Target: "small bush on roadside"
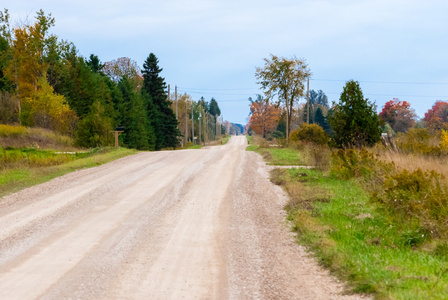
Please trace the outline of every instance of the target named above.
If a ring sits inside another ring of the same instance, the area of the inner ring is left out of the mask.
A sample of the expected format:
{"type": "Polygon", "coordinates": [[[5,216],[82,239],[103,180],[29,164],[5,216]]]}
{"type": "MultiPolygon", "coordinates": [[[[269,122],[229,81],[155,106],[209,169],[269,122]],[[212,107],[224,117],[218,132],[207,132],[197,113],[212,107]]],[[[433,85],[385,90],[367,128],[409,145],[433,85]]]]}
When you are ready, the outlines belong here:
{"type": "Polygon", "coordinates": [[[283,132],[276,130],[278,131],[275,131],[271,132],[266,135],[266,139],[269,141],[276,140],[282,138],[284,138],[284,136],[283,132]]]}
{"type": "Polygon", "coordinates": [[[329,135],[324,131],[322,127],[316,124],[303,124],[298,128],[290,133],[290,140],[294,142],[303,141],[313,143],[319,145],[327,145],[330,140],[329,135]]]}
{"type": "Polygon", "coordinates": [[[448,187],[443,176],[433,171],[429,172],[424,172],[420,169],[412,172],[404,170],[394,175],[389,176],[385,182],[384,189],[380,192],[374,195],[375,199],[386,206],[391,211],[395,214],[398,213],[400,218],[406,220],[418,220],[423,228],[432,233],[433,236],[445,235],[447,230],[446,226],[448,223],[448,187]]]}
{"type": "Polygon", "coordinates": [[[382,162],[377,159],[372,152],[370,152],[364,149],[361,150],[351,149],[339,150],[332,154],[332,162],[331,175],[339,179],[346,179],[363,177],[368,180],[380,177],[383,178],[388,173],[392,172],[394,168],[392,164],[382,162]]]}
{"type": "Polygon", "coordinates": [[[330,148],[326,145],[320,145],[308,143],[303,143],[303,150],[302,150],[305,154],[305,160],[307,165],[314,166],[319,170],[325,171],[329,169],[331,160],[331,152],[330,148]]]}

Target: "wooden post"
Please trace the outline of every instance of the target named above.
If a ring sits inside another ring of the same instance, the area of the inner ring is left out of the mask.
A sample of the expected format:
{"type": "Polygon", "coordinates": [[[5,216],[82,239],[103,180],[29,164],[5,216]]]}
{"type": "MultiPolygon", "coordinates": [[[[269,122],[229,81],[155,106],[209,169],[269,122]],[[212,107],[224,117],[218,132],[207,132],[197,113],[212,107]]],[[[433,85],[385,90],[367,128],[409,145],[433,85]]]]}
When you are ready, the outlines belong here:
{"type": "Polygon", "coordinates": [[[117,149],[119,147],[118,140],[119,133],[125,132],[123,131],[110,131],[114,133],[115,141],[115,148],[117,149]]]}
{"type": "Polygon", "coordinates": [[[309,94],[309,76],[307,79],[307,124],[309,124],[310,118],[309,116],[310,112],[309,94]]]}

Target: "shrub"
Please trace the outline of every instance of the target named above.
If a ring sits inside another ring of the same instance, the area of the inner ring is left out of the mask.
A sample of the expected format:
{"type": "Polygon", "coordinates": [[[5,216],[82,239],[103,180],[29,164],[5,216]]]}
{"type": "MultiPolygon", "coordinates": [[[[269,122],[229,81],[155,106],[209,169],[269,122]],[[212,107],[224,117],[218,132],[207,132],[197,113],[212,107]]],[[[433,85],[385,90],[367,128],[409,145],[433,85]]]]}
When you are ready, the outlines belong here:
{"type": "Polygon", "coordinates": [[[386,175],[393,172],[394,168],[393,164],[383,162],[378,160],[373,153],[364,149],[360,150],[352,149],[340,150],[332,154],[332,162],[331,175],[340,179],[346,179],[362,177],[367,180],[374,180],[378,181],[382,184],[386,175]]]}
{"type": "Polygon", "coordinates": [[[426,128],[411,128],[404,134],[401,133],[397,135],[396,143],[398,148],[402,151],[406,153],[417,153],[425,155],[432,155],[437,156],[441,155],[443,151],[439,146],[440,142],[440,139],[437,134],[433,134],[426,128]]]}
{"type": "Polygon", "coordinates": [[[28,134],[27,133],[27,131],[26,127],[22,126],[18,126],[6,125],[0,124],[0,137],[17,137],[28,134]]]}
{"type": "Polygon", "coordinates": [[[271,132],[266,135],[266,139],[270,141],[275,139],[279,139],[284,138],[284,133],[280,131],[276,131],[278,130],[271,132]]]}
{"type": "Polygon", "coordinates": [[[306,156],[305,158],[307,165],[315,166],[318,170],[325,171],[329,168],[331,160],[331,152],[330,148],[326,145],[322,145],[310,144],[303,144],[303,150],[306,156]]]}
{"type": "Polygon", "coordinates": [[[329,135],[324,131],[322,127],[316,124],[303,124],[298,128],[290,133],[290,140],[295,142],[299,141],[303,141],[308,142],[319,145],[324,145],[328,143],[330,139],[329,135]]]}
{"type": "Polygon", "coordinates": [[[422,227],[429,231],[434,235],[439,235],[446,231],[446,227],[448,220],[448,187],[445,182],[445,177],[433,171],[429,172],[424,172],[420,169],[412,172],[405,170],[390,176],[385,182],[384,189],[374,197],[380,202],[386,205],[386,207],[394,212],[399,214],[402,218],[410,220],[415,219],[419,220],[422,227]]]}

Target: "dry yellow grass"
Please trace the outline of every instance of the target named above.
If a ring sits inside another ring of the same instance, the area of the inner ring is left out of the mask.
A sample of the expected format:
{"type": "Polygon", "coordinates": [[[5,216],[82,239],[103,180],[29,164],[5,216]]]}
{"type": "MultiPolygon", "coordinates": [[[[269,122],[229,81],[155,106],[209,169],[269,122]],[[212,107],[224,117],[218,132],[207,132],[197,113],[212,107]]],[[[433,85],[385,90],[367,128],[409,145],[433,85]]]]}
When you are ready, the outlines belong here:
{"type": "Polygon", "coordinates": [[[398,152],[390,152],[384,149],[374,148],[373,151],[378,155],[380,160],[387,162],[394,162],[395,166],[400,170],[405,170],[413,171],[419,169],[419,168],[424,171],[429,171],[433,170],[440,174],[444,175],[447,181],[448,179],[448,156],[425,156],[418,154],[407,154],[398,152]]]}

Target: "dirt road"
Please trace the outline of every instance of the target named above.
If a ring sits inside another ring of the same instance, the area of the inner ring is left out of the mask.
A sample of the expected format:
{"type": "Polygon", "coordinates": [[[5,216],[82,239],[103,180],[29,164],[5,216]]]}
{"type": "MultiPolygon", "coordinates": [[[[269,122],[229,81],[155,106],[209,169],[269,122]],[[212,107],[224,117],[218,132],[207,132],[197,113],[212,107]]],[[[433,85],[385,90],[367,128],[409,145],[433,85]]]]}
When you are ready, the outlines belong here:
{"type": "Polygon", "coordinates": [[[0,299],[327,299],[357,299],[357,296],[341,296],[343,287],[318,267],[295,242],[284,221],[283,206],[286,200],[280,188],[270,184],[264,164],[256,153],[244,151],[246,144],[245,137],[232,137],[227,145],[207,149],[142,153],[95,168],[78,171],[0,199],[0,299]]]}

